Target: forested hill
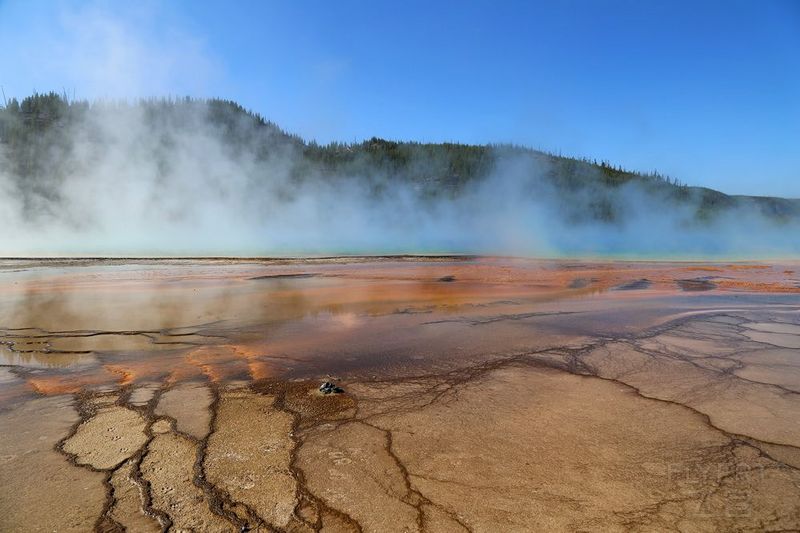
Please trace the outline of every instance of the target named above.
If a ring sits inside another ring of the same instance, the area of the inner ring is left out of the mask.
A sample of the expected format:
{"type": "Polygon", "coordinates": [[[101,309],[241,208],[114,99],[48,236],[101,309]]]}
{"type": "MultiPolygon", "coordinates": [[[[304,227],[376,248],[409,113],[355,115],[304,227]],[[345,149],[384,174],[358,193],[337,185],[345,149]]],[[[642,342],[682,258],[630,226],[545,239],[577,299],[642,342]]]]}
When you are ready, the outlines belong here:
{"type": "Polygon", "coordinates": [[[505,162],[523,158],[527,163],[524,172],[536,174],[536,185],[530,188],[531,195],[539,194],[544,186],[559,199],[565,219],[590,219],[613,222],[623,216],[628,198],[616,193],[635,187],[667,208],[688,206],[699,223],[734,209],[745,209],[778,221],[800,218],[800,200],[765,197],[732,196],[709,189],[684,185],[656,173],[646,174],[631,172],[607,163],[559,156],[522,147],[505,145],[480,146],[449,143],[396,142],[375,138],[359,143],[317,144],[288,133],[261,116],[226,100],[164,99],[144,100],[133,103],[70,101],[53,92],[8,101],[0,109],[0,179],[7,180],[28,205],[40,205],[58,201],[60,190],[95,161],[102,161],[102,151],[129,127],[108,128],[106,123],[118,117],[122,125],[134,120],[139,132],[129,146],[142,147],[141,156],[158,161],[165,174],[171,169],[173,152],[181,147],[183,133],[216,142],[228,157],[248,160],[254,179],[271,180],[271,167],[279,161],[286,167],[290,180],[307,184],[311,179],[360,181],[375,194],[391,184],[405,183],[423,200],[457,198],[466,189],[492,175],[508,171],[505,162]]]}

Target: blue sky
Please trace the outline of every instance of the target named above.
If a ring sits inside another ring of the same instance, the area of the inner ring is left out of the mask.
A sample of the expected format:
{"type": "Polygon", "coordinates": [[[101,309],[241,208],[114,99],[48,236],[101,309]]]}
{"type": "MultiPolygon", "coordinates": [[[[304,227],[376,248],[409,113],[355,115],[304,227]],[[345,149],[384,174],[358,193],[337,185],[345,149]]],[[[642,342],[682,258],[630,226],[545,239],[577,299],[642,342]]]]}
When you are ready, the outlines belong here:
{"type": "Polygon", "coordinates": [[[81,98],[169,95],[219,96],[236,100],[308,139],[353,141],[370,137],[475,143],[512,142],[569,154],[607,160],[638,170],[656,169],[685,181],[734,193],[800,196],[800,1],[699,2],[675,1],[428,2],[322,1],[249,2],[147,1],[128,7],[121,2],[59,2],[0,0],[0,82],[7,96],[25,96],[33,91],[64,90],[81,98]]]}

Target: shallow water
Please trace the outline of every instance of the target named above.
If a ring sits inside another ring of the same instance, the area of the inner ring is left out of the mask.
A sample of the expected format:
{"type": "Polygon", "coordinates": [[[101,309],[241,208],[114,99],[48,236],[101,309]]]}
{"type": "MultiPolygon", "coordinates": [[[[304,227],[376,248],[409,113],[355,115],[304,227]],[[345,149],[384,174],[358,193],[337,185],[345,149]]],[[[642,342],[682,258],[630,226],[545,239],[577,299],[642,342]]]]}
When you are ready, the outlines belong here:
{"type": "MultiPolygon", "coordinates": [[[[207,379],[218,383],[283,376],[291,377],[395,370],[442,358],[464,358],[571,342],[573,337],[624,334],[685,313],[753,306],[779,307],[796,302],[793,288],[789,265],[567,262],[480,258],[430,260],[252,262],[218,261],[77,262],[68,265],[6,261],[0,272],[0,362],[7,370],[1,398],[66,392],[147,382],[207,379]],[[675,284],[695,272],[726,280],[728,289],[702,291],[704,295],[688,295],[675,284]]],[[[756,337],[780,333],[752,332],[756,337]]]]}

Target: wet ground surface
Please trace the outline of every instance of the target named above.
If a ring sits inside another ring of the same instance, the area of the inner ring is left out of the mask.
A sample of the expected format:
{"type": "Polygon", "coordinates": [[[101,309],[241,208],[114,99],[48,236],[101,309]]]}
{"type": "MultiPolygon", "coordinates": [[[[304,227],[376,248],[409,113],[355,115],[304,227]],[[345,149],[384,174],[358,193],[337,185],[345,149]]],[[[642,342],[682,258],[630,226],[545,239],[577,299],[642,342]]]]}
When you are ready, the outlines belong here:
{"type": "Polygon", "coordinates": [[[797,264],[544,261],[485,258],[374,258],[297,261],[31,261],[0,261],[0,530],[5,531],[581,531],[614,530],[669,531],[792,530],[800,528],[800,291],[797,264]],[[344,390],[324,395],[317,389],[324,380],[344,390]]]}

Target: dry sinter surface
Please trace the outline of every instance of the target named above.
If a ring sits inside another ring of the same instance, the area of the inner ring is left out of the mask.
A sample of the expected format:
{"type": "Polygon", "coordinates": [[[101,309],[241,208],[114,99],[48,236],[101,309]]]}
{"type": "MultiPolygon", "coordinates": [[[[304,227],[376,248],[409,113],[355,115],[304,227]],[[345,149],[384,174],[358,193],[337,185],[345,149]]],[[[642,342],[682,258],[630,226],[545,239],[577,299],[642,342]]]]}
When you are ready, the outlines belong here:
{"type": "Polygon", "coordinates": [[[0,260],[0,531],[398,531],[783,531],[800,529],[800,264],[544,261],[465,257],[305,259],[301,260],[0,260]],[[323,395],[317,388],[329,380],[345,392],[323,395]]]}

